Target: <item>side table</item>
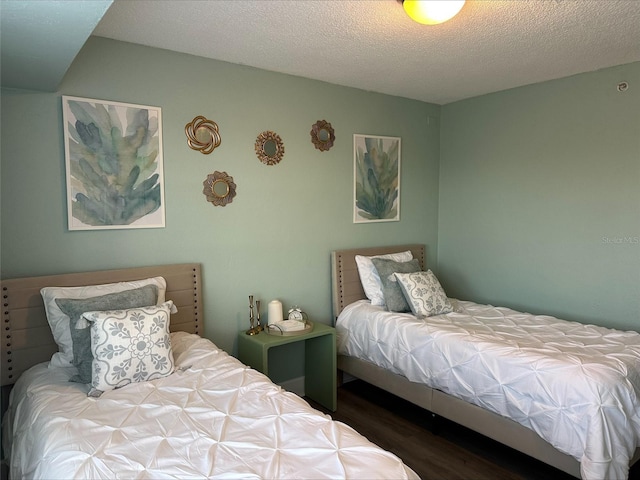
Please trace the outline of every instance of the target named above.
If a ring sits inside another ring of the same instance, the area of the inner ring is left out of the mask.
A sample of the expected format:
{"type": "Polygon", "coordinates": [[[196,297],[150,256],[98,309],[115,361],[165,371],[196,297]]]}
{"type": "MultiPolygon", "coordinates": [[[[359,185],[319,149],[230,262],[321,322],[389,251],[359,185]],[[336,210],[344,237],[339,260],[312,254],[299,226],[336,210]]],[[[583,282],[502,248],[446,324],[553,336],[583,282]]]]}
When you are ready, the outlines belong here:
{"type": "Polygon", "coordinates": [[[336,343],[335,328],[314,321],[314,327],[311,332],[293,336],[284,336],[272,335],[262,332],[256,335],[246,335],[244,331],[238,334],[238,359],[245,364],[269,376],[269,350],[284,345],[303,341],[305,353],[304,363],[305,367],[305,395],[332,411],[337,410],[336,343]]]}

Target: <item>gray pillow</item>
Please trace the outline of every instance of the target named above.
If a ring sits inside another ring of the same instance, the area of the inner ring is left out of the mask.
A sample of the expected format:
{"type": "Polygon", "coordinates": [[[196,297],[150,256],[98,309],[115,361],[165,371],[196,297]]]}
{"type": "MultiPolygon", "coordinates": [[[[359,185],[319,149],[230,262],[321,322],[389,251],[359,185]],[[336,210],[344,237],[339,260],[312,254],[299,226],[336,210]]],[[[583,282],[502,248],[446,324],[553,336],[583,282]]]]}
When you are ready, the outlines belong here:
{"type": "Polygon", "coordinates": [[[70,318],[70,328],[73,347],[73,363],[78,369],[78,375],[72,377],[70,381],[81,383],[90,383],[92,379],[92,364],[93,358],[91,350],[90,324],[83,328],[76,328],[77,323],[85,312],[94,311],[102,311],[143,307],[156,305],[158,296],[158,288],[154,285],[147,285],[140,288],[88,298],[78,299],[55,299],[60,310],[70,318]]]}
{"type": "Polygon", "coordinates": [[[421,270],[420,264],[418,259],[414,259],[407,262],[398,262],[393,260],[376,258],[371,259],[377,271],[382,283],[382,289],[387,310],[395,312],[409,312],[410,308],[399,285],[394,273],[410,273],[417,272],[421,270]]]}

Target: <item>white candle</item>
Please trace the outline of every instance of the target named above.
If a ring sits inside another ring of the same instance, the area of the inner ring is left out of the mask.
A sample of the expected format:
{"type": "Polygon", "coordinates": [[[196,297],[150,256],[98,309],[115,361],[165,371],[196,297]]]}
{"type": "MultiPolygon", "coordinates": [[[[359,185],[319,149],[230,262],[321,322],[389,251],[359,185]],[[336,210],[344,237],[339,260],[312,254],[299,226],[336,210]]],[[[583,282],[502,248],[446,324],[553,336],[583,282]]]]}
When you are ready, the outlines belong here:
{"type": "Polygon", "coordinates": [[[282,303],[277,300],[271,300],[268,305],[268,324],[272,324],[272,323],[281,321],[283,320],[283,316],[282,303]]]}

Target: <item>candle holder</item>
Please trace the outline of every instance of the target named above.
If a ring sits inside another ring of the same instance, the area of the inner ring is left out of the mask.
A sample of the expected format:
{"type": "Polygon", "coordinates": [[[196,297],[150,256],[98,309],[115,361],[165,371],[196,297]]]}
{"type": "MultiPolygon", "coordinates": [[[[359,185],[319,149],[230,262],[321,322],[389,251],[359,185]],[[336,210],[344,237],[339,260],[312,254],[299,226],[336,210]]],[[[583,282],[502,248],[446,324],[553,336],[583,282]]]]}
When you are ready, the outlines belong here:
{"type": "Polygon", "coordinates": [[[249,295],[249,301],[250,323],[250,327],[245,333],[248,335],[254,335],[258,334],[260,330],[255,326],[254,305],[254,300],[253,295],[249,295]]]}
{"type": "Polygon", "coordinates": [[[261,323],[260,316],[260,300],[256,300],[255,304],[256,306],[256,325],[255,327],[258,331],[259,332],[263,331],[263,327],[261,323]]]}

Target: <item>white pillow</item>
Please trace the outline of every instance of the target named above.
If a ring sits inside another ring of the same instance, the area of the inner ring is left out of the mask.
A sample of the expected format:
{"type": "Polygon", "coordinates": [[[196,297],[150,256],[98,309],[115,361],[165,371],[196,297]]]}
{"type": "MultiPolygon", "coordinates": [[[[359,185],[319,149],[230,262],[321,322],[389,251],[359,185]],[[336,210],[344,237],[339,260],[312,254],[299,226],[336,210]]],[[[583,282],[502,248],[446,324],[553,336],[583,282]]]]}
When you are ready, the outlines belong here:
{"type": "Polygon", "coordinates": [[[431,270],[425,272],[403,273],[394,273],[403,294],[413,313],[416,317],[421,318],[453,312],[452,306],[439,282],[431,270]]]}
{"type": "Polygon", "coordinates": [[[363,288],[366,296],[370,300],[372,305],[384,306],[385,302],[382,287],[382,283],[376,269],[371,260],[372,258],[389,259],[398,262],[404,262],[412,260],[413,256],[411,251],[373,256],[368,256],[356,255],[355,259],[363,288]]]}
{"type": "Polygon", "coordinates": [[[86,312],[82,316],[91,323],[91,348],[93,356],[91,390],[88,396],[99,396],[105,391],[122,387],[131,383],[143,382],[170,375],[174,370],[174,361],[170,338],[170,314],[178,311],[171,300],[159,305],[121,310],[86,312]]]}
{"type": "Polygon", "coordinates": [[[41,290],[48,322],[59,351],[52,356],[50,367],[72,367],[73,355],[73,346],[70,329],[70,319],[59,307],[56,302],[56,298],[66,298],[81,299],[115,293],[150,285],[156,285],[158,289],[158,304],[165,302],[166,282],[163,277],[155,277],[144,280],[97,285],[74,287],[46,287],[41,290]]]}

